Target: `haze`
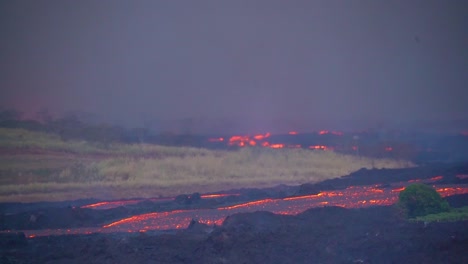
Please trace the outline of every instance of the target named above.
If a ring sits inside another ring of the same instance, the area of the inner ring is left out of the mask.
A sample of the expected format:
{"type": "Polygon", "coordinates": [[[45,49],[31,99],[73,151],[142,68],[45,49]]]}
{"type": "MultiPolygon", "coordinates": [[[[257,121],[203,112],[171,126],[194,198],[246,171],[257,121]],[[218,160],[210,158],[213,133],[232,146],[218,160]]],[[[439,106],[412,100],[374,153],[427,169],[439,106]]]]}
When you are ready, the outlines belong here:
{"type": "Polygon", "coordinates": [[[46,109],[57,115],[73,111],[89,113],[103,120],[133,126],[165,120],[185,120],[187,126],[200,126],[199,131],[217,130],[274,131],[344,127],[357,122],[366,126],[420,122],[432,122],[460,120],[468,116],[468,1],[239,1],[107,1],[1,1],[0,6],[0,78],[0,106],[19,109],[32,117],[37,110],[46,109]]]}

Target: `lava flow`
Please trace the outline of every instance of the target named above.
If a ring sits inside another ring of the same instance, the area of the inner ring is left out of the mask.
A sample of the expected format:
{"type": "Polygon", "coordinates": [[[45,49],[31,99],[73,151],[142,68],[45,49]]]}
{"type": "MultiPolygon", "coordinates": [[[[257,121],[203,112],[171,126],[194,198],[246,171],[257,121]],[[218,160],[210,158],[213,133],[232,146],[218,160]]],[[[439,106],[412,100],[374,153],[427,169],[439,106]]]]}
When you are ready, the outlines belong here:
{"type": "MultiPolygon", "coordinates": [[[[48,230],[29,230],[23,231],[28,237],[50,235],[77,234],[86,234],[100,232],[108,233],[119,232],[142,232],[154,230],[161,230],[182,229],[187,228],[192,219],[196,219],[198,222],[210,225],[220,225],[228,215],[244,212],[267,211],[278,214],[289,215],[295,215],[313,207],[330,206],[339,206],[349,208],[354,208],[378,205],[390,205],[396,202],[398,198],[398,194],[408,183],[396,185],[388,188],[380,188],[380,185],[362,186],[352,186],[342,190],[325,191],[315,194],[274,199],[272,198],[265,199],[215,208],[205,209],[177,210],[162,212],[155,212],[137,215],[119,220],[105,225],[100,228],[87,228],[48,230]]],[[[468,193],[468,185],[432,185],[443,197],[459,194],[464,194],[468,193]]],[[[206,198],[218,196],[216,194],[206,195],[206,198]]]]}
{"type": "MultiPolygon", "coordinates": [[[[276,149],[289,148],[306,148],[314,150],[333,150],[336,148],[332,146],[318,145],[308,145],[308,146],[290,142],[291,143],[281,142],[271,142],[267,140],[273,135],[268,132],[264,134],[248,135],[236,135],[229,137],[226,141],[228,146],[244,147],[251,146],[258,146],[276,149]]],[[[325,135],[342,136],[345,134],[343,132],[335,131],[321,130],[315,133],[317,135],[321,136],[325,135]]],[[[216,137],[214,138],[209,138],[207,142],[216,143],[223,142],[226,140],[222,137],[216,137]]],[[[296,136],[300,134],[296,131],[291,131],[286,134],[289,136],[296,136]]],[[[386,151],[392,151],[387,149],[392,147],[387,147],[386,151]]]]}
{"type": "MultiPolygon", "coordinates": [[[[133,199],[129,200],[109,201],[105,201],[86,205],[79,207],[81,208],[102,209],[100,210],[115,208],[121,206],[123,206],[135,204],[145,201],[157,202],[170,201],[175,200],[175,198],[173,197],[169,197],[167,198],[163,198],[133,199]]],[[[232,194],[209,194],[201,195],[200,198],[204,199],[219,198],[229,196],[237,196],[240,194],[234,193],[232,194]]]]}

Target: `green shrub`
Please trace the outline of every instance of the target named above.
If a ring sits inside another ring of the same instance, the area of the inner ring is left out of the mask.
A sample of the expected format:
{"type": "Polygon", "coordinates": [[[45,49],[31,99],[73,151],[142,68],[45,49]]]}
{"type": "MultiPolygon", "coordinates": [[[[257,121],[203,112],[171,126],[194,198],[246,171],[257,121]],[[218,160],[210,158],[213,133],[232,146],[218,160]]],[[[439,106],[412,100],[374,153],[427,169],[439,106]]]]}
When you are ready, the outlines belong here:
{"type": "Polygon", "coordinates": [[[420,216],[424,216],[430,214],[436,214],[442,212],[446,212],[450,210],[448,203],[444,200],[436,190],[429,186],[425,184],[418,183],[410,185],[403,190],[399,195],[398,205],[405,213],[407,217],[412,218],[420,216]]]}

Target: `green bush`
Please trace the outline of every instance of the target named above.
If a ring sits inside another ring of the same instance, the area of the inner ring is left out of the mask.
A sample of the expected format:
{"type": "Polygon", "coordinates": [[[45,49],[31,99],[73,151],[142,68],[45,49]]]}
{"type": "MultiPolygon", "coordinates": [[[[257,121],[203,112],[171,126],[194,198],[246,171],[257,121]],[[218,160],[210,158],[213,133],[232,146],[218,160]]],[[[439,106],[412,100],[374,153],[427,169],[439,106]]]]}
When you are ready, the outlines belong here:
{"type": "Polygon", "coordinates": [[[420,216],[424,216],[430,214],[436,214],[442,212],[446,212],[450,210],[448,203],[444,200],[436,190],[429,186],[425,184],[418,184],[420,183],[410,185],[401,192],[400,191],[398,205],[405,213],[407,217],[412,218],[420,216]]]}

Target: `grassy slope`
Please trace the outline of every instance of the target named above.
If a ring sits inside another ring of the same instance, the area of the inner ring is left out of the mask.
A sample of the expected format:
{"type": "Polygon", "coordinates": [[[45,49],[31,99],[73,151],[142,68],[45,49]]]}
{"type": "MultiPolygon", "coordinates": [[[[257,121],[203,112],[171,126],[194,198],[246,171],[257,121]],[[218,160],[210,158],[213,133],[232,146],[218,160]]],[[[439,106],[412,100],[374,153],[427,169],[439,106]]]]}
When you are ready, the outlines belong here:
{"type": "Polygon", "coordinates": [[[442,222],[461,221],[468,220],[468,206],[464,206],[466,207],[456,208],[451,208],[450,211],[436,214],[431,214],[411,219],[411,221],[422,222],[442,222]]]}
{"type": "Polygon", "coordinates": [[[384,159],[374,159],[362,158],[325,151],[314,151],[299,149],[244,148],[237,151],[219,151],[203,149],[136,144],[115,144],[105,147],[98,144],[81,141],[63,141],[56,135],[28,131],[20,129],[8,129],[0,128],[0,201],[29,201],[74,199],[90,197],[108,198],[151,197],[162,195],[176,195],[182,193],[217,191],[230,188],[249,187],[266,187],[281,183],[288,184],[298,184],[306,182],[315,182],[344,175],[364,167],[391,168],[408,166],[407,162],[384,159]]]}

